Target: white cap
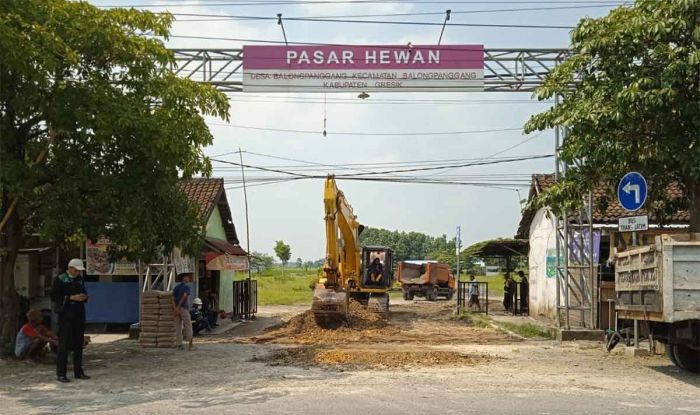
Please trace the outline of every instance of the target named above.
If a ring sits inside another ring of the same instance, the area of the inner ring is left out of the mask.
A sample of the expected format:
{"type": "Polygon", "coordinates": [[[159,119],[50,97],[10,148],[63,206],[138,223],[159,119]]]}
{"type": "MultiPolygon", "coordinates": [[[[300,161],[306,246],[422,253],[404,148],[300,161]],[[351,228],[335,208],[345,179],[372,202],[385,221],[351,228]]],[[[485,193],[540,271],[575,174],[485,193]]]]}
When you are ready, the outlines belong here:
{"type": "Polygon", "coordinates": [[[74,268],[79,271],[84,271],[85,269],[82,260],[76,258],[69,260],[68,267],[70,268],[74,268]]]}
{"type": "Polygon", "coordinates": [[[201,299],[200,298],[196,298],[193,300],[193,304],[198,305],[202,305],[203,303],[201,299]]]}

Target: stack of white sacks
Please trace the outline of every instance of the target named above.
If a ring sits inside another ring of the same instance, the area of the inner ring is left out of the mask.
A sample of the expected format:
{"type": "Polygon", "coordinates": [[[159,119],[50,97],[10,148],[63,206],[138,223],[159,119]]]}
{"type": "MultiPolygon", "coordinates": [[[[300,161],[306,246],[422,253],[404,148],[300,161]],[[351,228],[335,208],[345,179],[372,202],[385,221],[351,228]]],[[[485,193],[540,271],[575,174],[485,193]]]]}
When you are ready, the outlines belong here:
{"type": "Polygon", "coordinates": [[[140,333],[139,341],[141,346],[145,348],[170,348],[179,346],[179,342],[176,341],[175,328],[175,317],[173,309],[173,297],[171,292],[161,291],[148,291],[142,293],[141,302],[141,310],[140,333]]]}

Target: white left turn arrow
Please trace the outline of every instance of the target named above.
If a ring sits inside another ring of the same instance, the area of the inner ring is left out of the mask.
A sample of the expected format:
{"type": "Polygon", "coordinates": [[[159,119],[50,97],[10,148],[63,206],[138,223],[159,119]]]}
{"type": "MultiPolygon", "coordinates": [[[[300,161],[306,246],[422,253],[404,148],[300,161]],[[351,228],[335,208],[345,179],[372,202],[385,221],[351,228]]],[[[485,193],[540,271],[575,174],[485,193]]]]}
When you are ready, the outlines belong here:
{"type": "Polygon", "coordinates": [[[635,201],[636,205],[640,203],[640,186],[636,184],[631,184],[633,183],[629,182],[623,187],[623,191],[628,194],[634,192],[635,201]]]}

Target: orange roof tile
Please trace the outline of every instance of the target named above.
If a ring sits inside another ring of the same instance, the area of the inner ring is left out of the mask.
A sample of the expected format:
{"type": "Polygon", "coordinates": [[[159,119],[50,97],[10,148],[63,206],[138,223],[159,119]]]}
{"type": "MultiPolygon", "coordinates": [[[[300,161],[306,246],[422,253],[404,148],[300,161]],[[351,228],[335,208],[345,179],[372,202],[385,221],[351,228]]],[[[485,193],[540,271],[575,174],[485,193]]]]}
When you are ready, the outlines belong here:
{"type": "MultiPolygon", "coordinates": [[[[633,215],[624,209],[615,198],[610,198],[608,207],[605,211],[601,211],[599,207],[599,203],[604,197],[608,196],[608,189],[606,185],[602,184],[593,189],[593,220],[594,224],[616,224],[620,218],[633,215]]],[[[528,198],[529,201],[538,196],[537,195],[553,186],[555,182],[554,174],[536,174],[532,176],[532,182],[528,198]]],[[[516,238],[528,238],[530,226],[536,212],[532,210],[524,211],[517,232],[516,238]]],[[[678,211],[663,221],[667,224],[687,224],[689,221],[689,215],[687,211],[678,211]]],[[[678,183],[673,183],[668,186],[667,191],[670,198],[683,198],[683,192],[678,183]]],[[[641,209],[633,214],[636,215],[648,215],[647,210],[641,209]]],[[[650,223],[658,222],[654,215],[649,215],[650,223]]]]}

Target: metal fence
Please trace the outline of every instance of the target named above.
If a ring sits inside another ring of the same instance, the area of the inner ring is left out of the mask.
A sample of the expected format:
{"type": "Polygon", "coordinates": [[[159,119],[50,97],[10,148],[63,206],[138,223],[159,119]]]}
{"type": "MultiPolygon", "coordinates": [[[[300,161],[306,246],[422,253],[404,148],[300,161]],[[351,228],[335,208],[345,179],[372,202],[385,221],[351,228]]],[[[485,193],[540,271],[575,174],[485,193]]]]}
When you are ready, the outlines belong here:
{"type": "Polygon", "coordinates": [[[457,303],[458,312],[466,311],[468,310],[488,314],[489,310],[489,291],[487,282],[476,282],[477,288],[475,302],[471,303],[470,288],[472,282],[468,281],[464,282],[458,282],[457,303]]]}
{"type": "Polygon", "coordinates": [[[257,312],[257,281],[245,279],[246,280],[234,281],[233,284],[233,309],[232,320],[241,319],[249,319],[253,318],[257,312]]]}
{"type": "Polygon", "coordinates": [[[515,315],[529,315],[529,284],[524,284],[520,282],[513,282],[514,291],[511,293],[510,298],[504,293],[503,306],[506,312],[515,315]]]}

